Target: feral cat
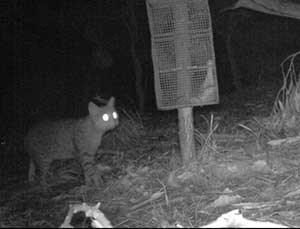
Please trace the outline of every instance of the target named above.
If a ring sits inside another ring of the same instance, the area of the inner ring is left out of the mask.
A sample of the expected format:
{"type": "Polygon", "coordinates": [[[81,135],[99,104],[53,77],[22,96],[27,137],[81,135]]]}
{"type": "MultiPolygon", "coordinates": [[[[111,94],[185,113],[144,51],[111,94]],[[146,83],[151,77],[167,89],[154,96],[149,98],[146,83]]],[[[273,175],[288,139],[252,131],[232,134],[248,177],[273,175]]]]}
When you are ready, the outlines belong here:
{"type": "Polygon", "coordinates": [[[118,125],[118,115],[114,107],[115,100],[112,96],[105,106],[98,106],[92,102],[89,102],[88,107],[89,114],[85,117],[80,119],[74,119],[43,122],[30,129],[24,140],[25,149],[29,154],[30,158],[30,162],[28,178],[30,182],[34,181],[37,175],[39,175],[39,181],[42,186],[47,186],[46,177],[48,171],[50,167],[51,162],[55,160],[75,158],[79,161],[84,172],[85,182],[86,185],[99,185],[99,179],[96,172],[96,167],[94,163],[94,156],[97,150],[100,145],[103,134],[114,128],[118,125]]]}

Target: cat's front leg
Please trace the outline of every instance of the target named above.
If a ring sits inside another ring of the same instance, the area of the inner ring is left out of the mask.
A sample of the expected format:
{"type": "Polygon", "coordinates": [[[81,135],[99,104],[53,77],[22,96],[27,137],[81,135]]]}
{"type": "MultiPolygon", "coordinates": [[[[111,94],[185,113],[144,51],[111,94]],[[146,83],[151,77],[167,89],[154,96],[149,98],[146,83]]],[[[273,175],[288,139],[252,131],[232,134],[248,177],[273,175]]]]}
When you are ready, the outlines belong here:
{"type": "Polygon", "coordinates": [[[97,166],[94,161],[94,155],[88,152],[84,152],[81,156],[81,165],[83,169],[85,180],[85,184],[88,186],[95,186],[98,188],[102,186],[103,182],[103,180],[99,170],[98,171],[97,166]]]}

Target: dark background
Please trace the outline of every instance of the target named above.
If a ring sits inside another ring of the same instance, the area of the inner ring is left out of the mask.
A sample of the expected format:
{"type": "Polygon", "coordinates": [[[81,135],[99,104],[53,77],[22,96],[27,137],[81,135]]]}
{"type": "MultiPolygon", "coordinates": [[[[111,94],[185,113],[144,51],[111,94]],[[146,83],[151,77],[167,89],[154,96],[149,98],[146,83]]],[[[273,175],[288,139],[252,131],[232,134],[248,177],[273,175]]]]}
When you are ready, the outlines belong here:
{"type": "MultiPolygon", "coordinates": [[[[88,99],[97,94],[105,98],[115,95],[118,106],[128,109],[136,109],[137,105],[133,61],[129,51],[130,45],[130,35],[126,26],[128,1],[122,0],[104,0],[100,1],[70,0],[13,0],[0,3],[8,6],[2,11],[1,42],[2,63],[1,72],[1,121],[3,125],[12,125],[17,128],[21,127],[26,129],[31,123],[46,117],[77,117],[87,113],[86,104],[88,99]],[[93,31],[94,35],[85,35],[88,30],[93,31]]],[[[236,60],[241,70],[242,87],[259,87],[270,82],[281,82],[280,64],[285,57],[299,50],[300,42],[299,36],[300,24],[298,20],[269,15],[245,9],[224,12],[220,11],[236,1],[209,0],[212,17],[217,68],[221,104],[223,98],[238,88],[233,83],[233,77],[228,59],[225,42],[230,26],[229,16],[236,20],[237,25],[231,33],[236,60]]],[[[137,54],[143,68],[143,79],[147,85],[145,89],[146,101],[145,111],[156,111],[151,54],[150,35],[145,3],[143,0],[135,1],[135,14],[137,21],[136,33],[138,38],[136,44],[137,54]]]]}

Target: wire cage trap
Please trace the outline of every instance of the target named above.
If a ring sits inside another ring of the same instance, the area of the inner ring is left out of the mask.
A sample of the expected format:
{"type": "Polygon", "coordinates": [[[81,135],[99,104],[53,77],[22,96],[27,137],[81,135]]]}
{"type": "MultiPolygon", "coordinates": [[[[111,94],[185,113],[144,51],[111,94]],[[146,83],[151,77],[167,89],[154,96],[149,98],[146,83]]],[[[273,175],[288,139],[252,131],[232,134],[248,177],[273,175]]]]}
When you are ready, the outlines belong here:
{"type": "Polygon", "coordinates": [[[210,12],[207,0],[147,0],[147,10],[149,21],[151,36],[153,68],[154,66],[156,100],[158,109],[165,110],[186,107],[200,106],[219,103],[219,97],[215,60],[210,12]]]}

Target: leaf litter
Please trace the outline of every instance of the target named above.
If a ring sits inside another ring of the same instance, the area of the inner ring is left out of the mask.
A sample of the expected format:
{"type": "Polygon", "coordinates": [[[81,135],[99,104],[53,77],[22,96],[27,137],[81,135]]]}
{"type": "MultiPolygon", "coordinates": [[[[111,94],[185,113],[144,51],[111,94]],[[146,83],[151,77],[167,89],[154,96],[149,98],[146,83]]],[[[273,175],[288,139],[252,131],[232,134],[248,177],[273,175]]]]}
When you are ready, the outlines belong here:
{"type": "MultiPolygon", "coordinates": [[[[271,222],[292,227],[300,226],[300,208],[299,137],[298,120],[293,112],[299,112],[298,85],[290,86],[295,80],[286,81],[286,90],[282,88],[280,94],[284,93],[283,97],[277,96],[272,110],[273,96],[261,96],[275,90],[263,85],[255,91],[251,89],[244,90],[242,94],[231,94],[232,98],[224,99],[223,106],[214,111],[194,109],[196,154],[196,159],[187,167],[183,167],[179,150],[176,112],[167,112],[156,115],[151,114],[142,117],[136,113],[124,112],[121,127],[117,131],[106,134],[103,147],[99,151],[98,159],[99,163],[98,167],[103,176],[103,187],[99,189],[83,186],[83,176],[78,173],[78,166],[74,161],[69,164],[57,165],[56,174],[52,173],[52,180],[58,182],[46,192],[23,183],[16,185],[15,179],[7,180],[0,190],[0,226],[19,227],[57,227],[62,224],[71,206],[87,209],[91,206],[97,206],[110,222],[113,227],[200,227],[209,224],[225,213],[238,208],[246,218],[250,220],[271,222]],[[57,178],[64,178],[73,182],[65,183],[57,178]],[[294,95],[293,99],[286,95],[294,95]],[[271,115],[266,117],[271,109],[271,115]],[[58,171],[62,167],[62,174],[58,171]]],[[[291,66],[297,54],[291,57],[288,67],[289,71],[283,71],[284,77],[297,76],[291,66]]],[[[82,227],[89,227],[85,219],[75,226],[82,227]]]]}

